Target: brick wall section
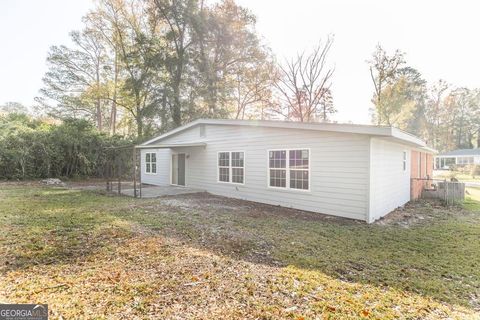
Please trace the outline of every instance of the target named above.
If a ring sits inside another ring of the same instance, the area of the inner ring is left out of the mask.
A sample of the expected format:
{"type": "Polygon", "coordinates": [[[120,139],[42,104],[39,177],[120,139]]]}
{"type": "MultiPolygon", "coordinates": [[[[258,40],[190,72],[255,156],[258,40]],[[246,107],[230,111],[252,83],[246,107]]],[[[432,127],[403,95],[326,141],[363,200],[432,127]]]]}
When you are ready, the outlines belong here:
{"type": "Polygon", "coordinates": [[[426,179],[427,178],[431,178],[433,173],[433,155],[429,153],[415,151],[411,151],[411,200],[415,200],[421,197],[422,192],[425,188],[429,186],[429,181],[425,180],[418,180],[418,178],[426,179]],[[421,161],[418,160],[420,156],[421,161]]]}

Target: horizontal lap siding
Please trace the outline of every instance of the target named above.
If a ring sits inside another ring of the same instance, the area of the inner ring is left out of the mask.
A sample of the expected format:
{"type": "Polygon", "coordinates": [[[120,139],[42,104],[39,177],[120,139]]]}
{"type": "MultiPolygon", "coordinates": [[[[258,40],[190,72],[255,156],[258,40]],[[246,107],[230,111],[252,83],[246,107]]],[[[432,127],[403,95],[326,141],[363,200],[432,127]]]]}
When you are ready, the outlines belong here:
{"type": "Polygon", "coordinates": [[[166,185],[170,184],[170,160],[171,154],[170,149],[141,149],[141,179],[142,183],[157,185],[166,185]],[[151,152],[155,152],[157,159],[157,174],[147,174],[145,171],[146,167],[145,158],[145,154],[151,152]]]}
{"type": "Polygon", "coordinates": [[[371,138],[371,171],[370,182],[371,186],[370,197],[370,223],[380,218],[397,208],[402,206],[410,200],[410,151],[408,147],[395,143],[376,138],[371,138]],[[406,171],[403,170],[403,152],[407,151],[407,158],[406,171]]]}
{"type": "Polygon", "coordinates": [[[171,143],[189,140],[204,140],[208,145],[203,148],[175,148],[175,152],[187,152],[187,186],[206,190],[212,193],[237,198],[334,215],[366,220],[369,167],[368,163],[369,147],[369,140],[368,136],[340,133],[257,127],[207,125],[205,138],[200,139],[199,131],[192,135],[187,131],[166,139],[161,143],[171,143]],[[268,187],[268,149],[297,148],[311,148],[311,191],[272,189],[268,187]],[[245,185],[226,184],[217,182],[217,155],[218,151],[245,151],[245,185]]]}

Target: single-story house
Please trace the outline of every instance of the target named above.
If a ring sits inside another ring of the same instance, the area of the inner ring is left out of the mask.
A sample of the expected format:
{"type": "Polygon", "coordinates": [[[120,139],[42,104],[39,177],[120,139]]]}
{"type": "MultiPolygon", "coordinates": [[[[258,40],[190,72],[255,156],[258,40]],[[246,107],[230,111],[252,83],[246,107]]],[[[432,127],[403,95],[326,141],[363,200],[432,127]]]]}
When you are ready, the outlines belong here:
{"type": "Polygon", "coordinates": [[[439,154],[435,158],[435,169],[445,170],[449,169],[453,166],[464,166],[469,165],[476,164],[480,165],[480,147],[475,149],[459,149],[439,154]]]}
{"type": "Polygon", "coordinates": [[[418,196],[418,189],[412,190],[412,178],[424,178],[431,176],[433,167],[433,150],[417,137],[392,127],[364,125],[323,123],[305,123],[278,121],[266,121],[201,119],[175,129],[137,146],[141,151],[141,183],[155,185],[178,185],[204,190],[213,194],[361,220],[368,222],[373,222],[418,196]]]}

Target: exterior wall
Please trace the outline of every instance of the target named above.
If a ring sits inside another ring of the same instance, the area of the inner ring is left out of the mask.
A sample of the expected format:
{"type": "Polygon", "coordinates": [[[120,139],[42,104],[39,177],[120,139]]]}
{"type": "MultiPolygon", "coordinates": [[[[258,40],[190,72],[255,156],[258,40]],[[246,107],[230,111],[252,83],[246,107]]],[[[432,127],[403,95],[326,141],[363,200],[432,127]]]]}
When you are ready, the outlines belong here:
{"type": "Polygon", "coordinates": [[[170,176],[171,168],[170,170],[171,160],[171,149],[141,149],[141,182],[143,183],[155,185],[170,185],[170,176]],[[157,160],[157,172],[154,174],[145,172],[145,154],[151,152],[155,152],[157,160]]]}
{"type": "Polygon", "coordinates": [[[368,222],[372,222],[384,216],[398,207],[402,206],[410,200],[410,179],[411,171],[410,162],[414,160],[410,155],[410,148],[404,145],[381,139],[372,137],[370,144],[370,190],[369,213],[368,222]],[[403,169],[403,153],[406,152],[407,158],[406,170],[403,169]]]}
{"type": "Polygon", "coordinates": [[[200,136],[199,125],[162,140],[161,143],[175,143],[197,141],[206,141],[207,147],[173,148],[175,152],[183,152],[187,153],[186,166],[186,186],[205,190],[214,194],[328,214],[363,220],[367,220],[368,211],[370,138],[366,135],[293,129],[226,125],[205,125],[204,136],[200,136]],[[295,148],[310,148],[310,191],[273,188],[268,187],[268,149],[292,149],[295,148]],[[217,154],[221,151],[245,151],[245,185],[217,182],[217,154]]]}
{"type": "Polygon", "coordinates": [[[433,154],[412,150],[411,155],[412,160],[411,163],[411,200],[415,200],[420,198],[424,189],[428,187],[429,183],[429,179],[433,177],[433,154]],[[419,164],[419,157],[421,160],[419,164]]]}

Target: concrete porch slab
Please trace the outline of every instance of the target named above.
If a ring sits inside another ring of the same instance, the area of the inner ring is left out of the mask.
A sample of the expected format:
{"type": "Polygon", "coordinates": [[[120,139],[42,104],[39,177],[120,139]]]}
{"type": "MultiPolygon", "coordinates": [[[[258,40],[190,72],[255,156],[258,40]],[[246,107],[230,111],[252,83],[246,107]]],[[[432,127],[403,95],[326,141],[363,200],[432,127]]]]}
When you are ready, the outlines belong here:
{"type": "MultiPolygon", "coordinates": [[[[142,186],[142,198],[153,198],[165,196],[185,194],[191,194],[195,193],[204,192],[204,190],[196,189],[187,187],[175,186],[170,185],[168,186],[142,186]]],[[[134,189],[121,189],[121,194],[134,197],[134,189]]],[[[137,187],[137,193],[140,191],[137,187]]]]}

